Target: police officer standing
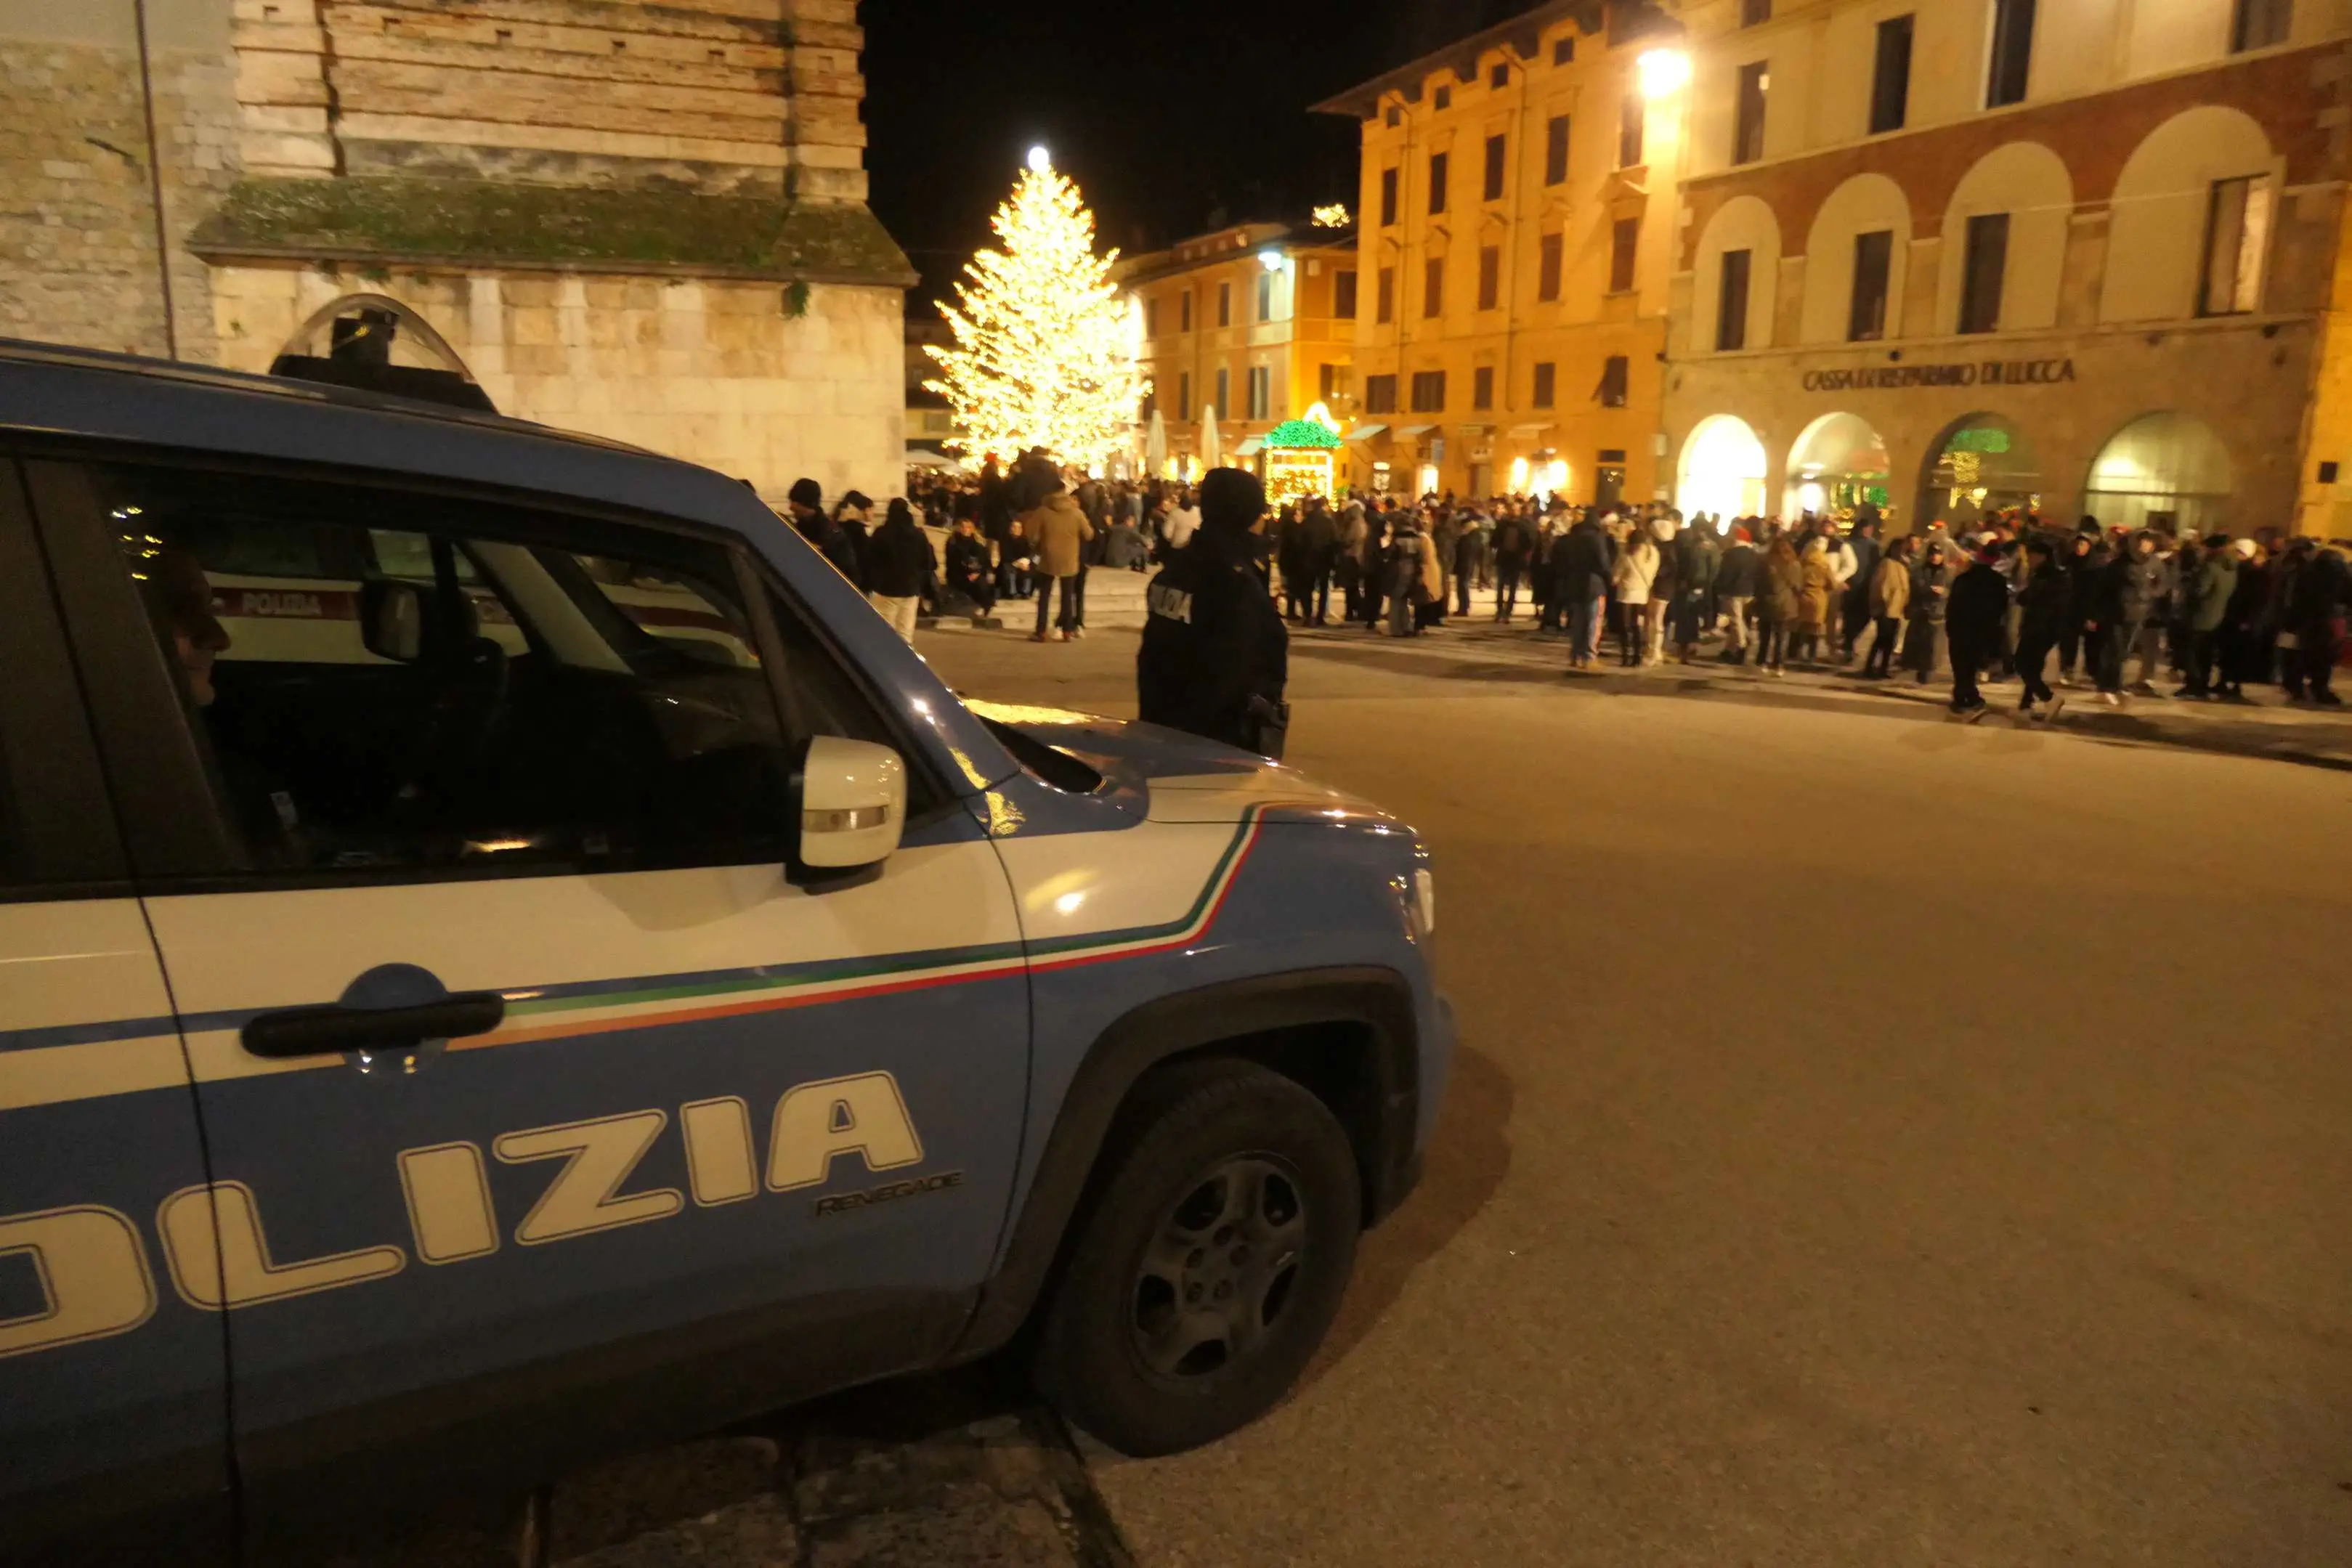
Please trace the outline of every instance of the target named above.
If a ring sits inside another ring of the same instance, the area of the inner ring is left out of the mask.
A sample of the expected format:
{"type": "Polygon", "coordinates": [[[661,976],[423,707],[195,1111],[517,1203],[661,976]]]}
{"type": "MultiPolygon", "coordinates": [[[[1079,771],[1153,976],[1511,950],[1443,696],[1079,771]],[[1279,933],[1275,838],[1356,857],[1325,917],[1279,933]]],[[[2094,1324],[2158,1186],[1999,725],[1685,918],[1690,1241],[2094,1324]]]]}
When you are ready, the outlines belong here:
{"type": "Polygon", "coordinates": [[[1278,759],[1286,726],[1286,630],[1256,569],[1254,530],[1267,513],[1264,488],[1257,477],[1239,469],[1217,468],[1208,475],[1200,487],[1201,525],[1188,547],[1175,553],[1147,591],[1150,612],[1137,663],[1140,718],[1278,759]]]}

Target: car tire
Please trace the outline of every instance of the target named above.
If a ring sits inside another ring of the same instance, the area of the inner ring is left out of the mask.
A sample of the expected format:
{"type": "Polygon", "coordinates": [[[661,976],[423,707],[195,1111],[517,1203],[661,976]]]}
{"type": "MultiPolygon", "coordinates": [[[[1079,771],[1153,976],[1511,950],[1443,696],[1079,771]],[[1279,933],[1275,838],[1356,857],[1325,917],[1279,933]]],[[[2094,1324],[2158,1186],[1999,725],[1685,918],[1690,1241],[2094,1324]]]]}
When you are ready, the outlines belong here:
{"type": "Polygon", "coordinates": [[[1349,1139],[1325,1104],[1295,1082],[1245,1061],[1190,1062],[1148,1079],[1106,1143],[1113,1156],[1082,1216],[1039,1330],[1034,1372],[1042,1392],[1074,1424],[1125,1454],[1144,1457],[1195,1448],[1250,1424],[1286,1395],[1326,1334],[1346,1290],[1362,1223],[1360,1184],[1349,1139]]]}

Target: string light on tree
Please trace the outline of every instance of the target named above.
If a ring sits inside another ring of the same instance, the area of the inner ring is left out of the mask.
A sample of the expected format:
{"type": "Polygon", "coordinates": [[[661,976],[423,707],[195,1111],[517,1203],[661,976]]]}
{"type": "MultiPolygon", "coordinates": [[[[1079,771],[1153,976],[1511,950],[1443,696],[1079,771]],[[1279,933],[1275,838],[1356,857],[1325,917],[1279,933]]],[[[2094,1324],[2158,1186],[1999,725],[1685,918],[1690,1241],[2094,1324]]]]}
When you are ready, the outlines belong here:
{"type": "Polygon", "coordinates": [[[1009,455],[1040,445],[1066,462],[1094,463],[1130,441],[1145,384],[1136,363],[1129,309],[1109,275],[1118,253],[1095,254],[1095,221],[1075,184],[1054,169],[1047,149],[1031,148],[1025,170],[991,222],[1003,248],[979,251],[956,286],[960,307],[941,305],[955,346],[929,348],[941,372],[927,385],[950,400],[963,451],[1009,455]]]}

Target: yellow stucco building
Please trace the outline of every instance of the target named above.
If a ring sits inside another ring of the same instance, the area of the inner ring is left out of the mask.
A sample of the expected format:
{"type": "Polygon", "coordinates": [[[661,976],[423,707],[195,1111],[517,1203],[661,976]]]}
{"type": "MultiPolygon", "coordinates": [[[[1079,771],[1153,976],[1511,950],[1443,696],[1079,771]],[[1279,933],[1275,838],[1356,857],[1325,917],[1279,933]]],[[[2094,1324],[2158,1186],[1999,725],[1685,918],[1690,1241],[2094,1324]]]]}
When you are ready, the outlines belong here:
{"type": "MultiPolygon", "coordinates": [[[[1117,275],[1135,303],[1152,392],[1143,419],[1157,411],[1166,428],[1169,463],[1178,476],[1196,476],[1203,456],[1204,418],[1214,418],[1223,458],[1251,464],[1268,431],[1320,402],[1339,412],[1352,395],[1358,284],[1355,236],[1342,222],[1326,225],[1243,224],[1184,241],[1166,250],[1121,258],[1117,275]]],[[[1342,451],[1337,479],[1342,485],[1364,483],[1351,465],[1353,452],[1342,451]]]]}
{"type": "Polygon", "coordinates": [[[1555,0],[1334,97],[1318,109],[1359,118],[1362,130],[1354,402],[1333,409],[1360,417],[1350,434],[1368,488],[1482,496],[1549,489],[1578,502],[1649,499],[1659,494],[1658,415],[1674,251],[1684,79],[1679,26],[1653,6],[1555,0]]]}

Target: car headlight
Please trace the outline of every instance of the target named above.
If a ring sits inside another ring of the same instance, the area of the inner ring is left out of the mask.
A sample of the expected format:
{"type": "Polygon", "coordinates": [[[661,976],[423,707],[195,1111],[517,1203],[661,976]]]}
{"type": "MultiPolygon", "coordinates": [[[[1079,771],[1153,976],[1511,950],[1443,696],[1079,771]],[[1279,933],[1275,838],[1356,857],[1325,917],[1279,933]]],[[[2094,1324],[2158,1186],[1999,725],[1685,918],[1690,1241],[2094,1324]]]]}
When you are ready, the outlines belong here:
{"type": "Polygon", "coordinates": [[[1412,883],[1412,914],[1418,936],[1425,940],[1433,934],[1434,917],[1434,898],[1433,873],[1428,867],[1415,869],[1412,883]]]}

